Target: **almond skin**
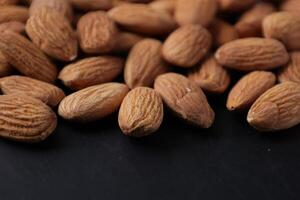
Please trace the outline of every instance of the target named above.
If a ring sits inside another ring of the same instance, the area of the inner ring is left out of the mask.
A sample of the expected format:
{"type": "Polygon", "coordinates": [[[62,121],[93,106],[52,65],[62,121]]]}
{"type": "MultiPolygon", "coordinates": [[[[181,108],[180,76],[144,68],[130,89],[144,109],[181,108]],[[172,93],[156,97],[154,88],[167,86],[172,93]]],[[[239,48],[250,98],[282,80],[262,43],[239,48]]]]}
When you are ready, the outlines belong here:
{"type": "Polygon", "coordinates": [[[77,30],[81,48],[84,52],[89,53],[107,53],[113,50],[116,41],[118,37],[118,30],[113,20],[109,18],[106,12],[100,11],[91,12],[86,14],[79,19],[77,26],[77,30]]]}
{"type": "Polygon", "coordinates": [[[220,47],[217,51],[215,55],[216,59],[220,64],[229,68],[242,71],[265,70],[270,70],[281,66],[286,64],[289,60],[289,56],[283,44],[278,41],[273,39],[255,38],[247,38],[243,39],[239,39],[228,43],[220,47]]]}
{"type": "Polygon", "coordinates": [[[107,10],[111,8],[112,6],[112,0],[70,0],[72,4],[76,9],[84,11],[102,10],[107,10]]]}
{"type": "Polygon", "coordinates": [[[0,23],[2,23],[12,21],[17,21],[25,23],[27,20],[29,16],[29,12],[27,8],[26,7],[11,5],[7,5],[9,6],[1,6],[0,9],[0,23]]]}
{"type": "Polygon", "coordinates": [[[179,28],[171,34],[169,36],[166,40],[163,45],[162,53],[165,60],[172,64],[176,65],[180,67],[188,68],[193,66],[199,62],[208,52],[212,44],[212,37],[208,31],[200,25],[186,25],[179,28]]]}
{"type": "Polygon", "coordinates": [[[159,40],[151,39],[144,39],[136,44],[131,51],[127,59],[124,74],[124,78],[126,83],[130,88],[134,88],[140,86],[145,86],[152,87],[155,79],[159,75],[165,73],[169,70],[169,68],[162,58],[161,54],[162,44],[159,40]]]}
{"type": "Polygon", "coordinates": [[[11,22],[7,22],[0,24],[0,32],[11,31],[16,32],[14,33],[19,33],[21,34],[25,32],[25,24],[21,22],[15,21],[9,21],[11,22]]]}
{"type": "Polygon", "coordinates": [[[287,129],[295,126],[300,123],[300,85],[296,83],[290,82],[286,82],[275,86],[267,91],[261,96],[257,100],[253,105],[249,111],[247,118],[248,123],[255,128],[260,131],[277,131],[287,129]]]}
{"type": "Polygon", "coordinates": [[[65,96],[64,92],[59,88],[53,85],[37,80],[27,77],[14,75],[16,76],[9,76],[1,79],[0,84],[1,90],[3,94],[18,94],[33,97],[42,101],[50,106],[54,107],[58,105],[59,103],[65,96]]]}
{"type": "Polygon", "coordinates": [[[170,12],[168,13],[173,14],[175,9],[175,5],[176,1],[174,0],[156,0],[149,3],[149,6],[153,9],[160,11],[170,12]]]}
{"type": "Polygon", "coordinates": [[[256,1],[257,0],[218,0],[219,4],[219,8],[221,11],[228,12],[240,12],[245,10],[252,6],[256,1]]]}
{"type": "Polygon", "coordinates": [[[128,93],[124,99],[122,103],[120,108],[118,122],[119,120],[119,125],[121,129],[124,134],[133,137],[141,137],[149,135],[157,131],[159,128],[163,120],[163,104],[161,98],[157,92],[150,88],[142,87],[137,87],[128,93]]]}
{"type": "Polygon", "coordinates": [[[44,140],[55,130],[57,123],[57,119],[55,113],[45,104],[41,101],[37,99],[23,95],[15,94],[13,95],[0,95],[0,116],[1,120],[0,129],[0,136],[7,139],[16,141],[25,142],[39,142],[44,140]]]}
{"type": "Polygon", "coordinates": [[[283,82],[290,81],[295,82],[300,84],[300,52],[292,52],[290,55],[291,58],[289,62],[285,67],[280,70],[278,74],[278,78],[279,82],[283,82]]]}
{"type": "Polygon", "coordinates": [[[144,37],[140,35],[128,32],[120,32],[118,36],[117,41],[115,44],[113,51],[119,53],[126,52],[130,51],[133,46],[137,43],[143,39],[144,39],[144,37]]]}
{"type": "Polygon", "coordinates": [[[70,61],[74,60],[77,56],[78,45],[76,35],[71,26],[68,20],[62,15],[55,10],[47,8],[41,8],[40,10],[35,12],[28,20],[26,24],[26,31],[28,35],[31,39],[41,50],[52,58],[64,61],[70,61]]]}
{"type": "Polygon", "coordinates": [[[0,0],[0,6],[7,5],[12,5],[17,4],[17,0],[0,0]]]}
{"type": "Polygon", "coordinates": [[[209,128],[213,124],[215,115],[214,112],[210,106],[205,95],[195,82],[189,80],[185,77],[179,74],[173,73],[168,73],[159,76],[155,81],[154,87],[156,91],[160,94],[164,102],[177,116],[186,121],[199,127],[204,128],[209,128]]]}
{"type": "Polygon", "coordinates": [[[285,0],[285,2],[284,0],[280,6],[280,10],[290,12],[297,14],[299,14],[300,6],[300,1],[298,0],[285,0]]]}
{"type": "Polygon", "coordinates": [[[261,95],[266,91],[275,85],[276,80],[276,76],[272,73],[271,72],[259,71],[254,71],[242,77],[235,85],[230,92],[227,101],[227,109],[231,111],[243,111],[249,109],[256,100],[261,95]]]}
{"type": "Polygon", "coordinates": [[[230,75],[226,69],[224,69],[221,65],[220,66],[212,55],[205,60],[202,64],[195,68],[189,73],[188,78],[193,81],[197,83],[197,85],[205,91],[210,93],[219,94],[224,93],[228,87],[230,83],[230,75]]]}
{"type": "Polygon", "coordinates": [[[264,36],[267,38],[272,38],[280,40],[286,47],[289,50],[300,50],[300,19],[298,15],[296,14],[291,13],[287,12],[277,12],[275,13],[270,15],[265,18],[263,22],[263,28],[264,36]]]}
{"type": "Polygon", "coordinates": [[[178,23],[178,24],[182,25],[193,24],[199,24],[203,26],[208,26],[213,20],[216,14],[217,10],[217,0],[188,0],[190,1],[182,0],[178,0],[176,1],[175,12],[175,18],[178,23]]]}
{"type": "Polygon", "coordinates": [[[107,83],[103,84],[89,87],[74,93],[73,93],[62,100],[59,106],[58,113],[60,116],[67,120],[82,122],[88,122],[97,120],[105,117],[113,113],[118,109],[121,104],[123,99],[126,95],[130,89],[124,84],[116,83],[107,83]]]}
{"type": "Polygon", "coordinates": [[[6,32],[4,33],[0,33],[0,49],[7,59],[10,64],[22,73],[30,77],[47,82],[54,82],[56,78],[57,74],[57,69],[48,59],[39,48],[24,37],[16,33],[10,32],[6,32]]]}
{"type": "Polygon", "coordinates": [[[13,70],[13,68],[12,68],[3,54],[3,53],[0,52],[0,77],[8,76],[8,75],[12,74],[13,70]]]}
{"type": "Polygon", "coordinates": [[[73,90],[79,90],[91,86],[108,82],[112,81],[123,71],[124,65],[124,60],[120,58],[111,56],[101,56],[97,57],[92,57],[83,59],[71,64],[70,64],[63,68],[58,77],[67,87],[73,90]]]}

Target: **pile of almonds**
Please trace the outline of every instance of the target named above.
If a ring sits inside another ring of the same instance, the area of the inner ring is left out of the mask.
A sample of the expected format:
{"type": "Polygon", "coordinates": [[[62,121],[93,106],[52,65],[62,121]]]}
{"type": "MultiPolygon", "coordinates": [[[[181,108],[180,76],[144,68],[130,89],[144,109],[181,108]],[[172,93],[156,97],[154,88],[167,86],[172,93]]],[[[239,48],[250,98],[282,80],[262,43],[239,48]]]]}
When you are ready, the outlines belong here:
{"type": "Polygon", "coordinates": [[[230,90],[226,106],[229,111],[248,112],[247,120],[251,126],[260,131],[277,131],[290,128],[300,123],[300,0],[276,0],[271,1],[243,0],[0,0],[0,77],[0,88],[3,94],[0,98],[0,136],[12,140],[27,142],[38,142],[44,140],[55,130],[57,123],[57,116],[54,110],[64,119],[84,123],[100,120],[118,111],[118,123],[123,133],[129,136],[140,137],[149,135],[157,131],[162,124],[165,108],[169,109],[177,116],[187,122],[200,128],[210,128],[214,122],[215,114],[208,101],[206,95],[216,98],[220,95],[230,90]],[[240,71],[242,78],[230,89],[232,71],[240,71]],[[55,83],[61,86],[65,91],[58,87],[55,83]]]}

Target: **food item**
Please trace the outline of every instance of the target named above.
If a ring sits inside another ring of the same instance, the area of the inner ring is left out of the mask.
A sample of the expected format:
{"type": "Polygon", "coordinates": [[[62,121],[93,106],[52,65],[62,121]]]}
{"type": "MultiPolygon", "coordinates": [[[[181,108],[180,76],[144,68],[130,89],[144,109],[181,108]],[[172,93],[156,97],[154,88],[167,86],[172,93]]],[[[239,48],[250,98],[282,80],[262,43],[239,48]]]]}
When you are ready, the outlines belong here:
{"type": "Polygon", "coordinates": [[[18,33],[24,33],[25,31],[25,24],[21,22],[15,21],[11,21],[9,22],[1,23],[0,26],[0,32],[11,31],[18,33]]]}
{"type": "Polygon", "coordinates": [[[1,52],[0,50],[0,77],[8,76],[9,75],[13,72],[13,68],[10,65],[5,57],[1,52]]]}
{"type": "Polygon", "coordinates": [[[221,11],[230,12],[240,12],[245,10],[250,7],[254,4],[256,0],[218,0],[219,4],[219,7],[221,11]]]}
{"type": "Polygon", "coordinates": [[[300,1],[298,0],[286,0],[284,1],[283,1],[280,7],[280,10],[285,11],[292,12],[296,14],[299,14],[300,8],[300,1]]]}
{"type": "Polygon", "coordinates": [[[130,51],[133,46],[137,43],[143,39],[144,39],[143,36],[136,34],[128,32],[120,32],[118,36],[117,40],[114,46],[113,52],[126,52],[130,51]]]}
{"type": "Polygon", "coordinates": [[[0,6],[0,24],[5,22],[14,21],[18,21],[24,23],[26,22],[29,16],[29,12],[27,8],[22,6],[10,5],[6,6],[0,6]]]}
{"type": "Polygon", "coordinates": [[[77,9],[85,11],[102,10],[107,10],[111,8],[112,6],[112,0],[70,0],[74,7],[77,9]]]}
{"type": "Polygon", "coordinates": [[[176,1],[174,0],[156,0],[149,3],[149,5],[152,9],[156,9],[157,10],[169,12],[171,14],[173,14],[175,9],[175,5],[176,1]]]}
{"type": "Polygon", "coordinates": [[[17,3],[17,0],[0,0],[0,6],[7,5],[12,5],[17,3]]]}
{"type": "Polygon", "coordinates": [[[300,84],[300,52],[292,52],[290,55],[291,58],[288,64],[281,69],[278,74],[278,78],[279,82],[283,82],[290,81],[295,82],[300,84]]]}

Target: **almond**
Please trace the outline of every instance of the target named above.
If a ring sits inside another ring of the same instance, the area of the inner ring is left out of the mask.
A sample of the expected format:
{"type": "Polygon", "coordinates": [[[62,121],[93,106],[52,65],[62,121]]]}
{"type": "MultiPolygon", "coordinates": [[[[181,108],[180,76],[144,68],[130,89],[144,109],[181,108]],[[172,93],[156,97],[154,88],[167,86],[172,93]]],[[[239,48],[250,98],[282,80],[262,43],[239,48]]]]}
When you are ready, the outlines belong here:
{"type": "Polygon", "coordinates": [[[27,8],[26,7],[11,5],[7,5],[9,6],[0,6],[0,23],[2,23],[12,21],[17,21],[25,23],[27,20],[29,16],[29,13],[27,8]]]}
{"type": "Polygon", "coordinates": [[[0,95],[0,116],[1,120],[0,129],[0,136],[7,139],[16,141],[27,142],[38,142],[46,139],[54,130],[56,128],[57,120],[55,113],[46,105],[41,101],[37,99],[23,95],[15,94],[13,95],[0,95]]]}
{"type": "Polygon", "coordinates": [[[15,21],[9,21],[11,22],[7,22],[0,24],[0,32],[11,31],[22,34],[23,33],[25,32],[25,24],[21,22],[15,21]]]}
{"type": "Polygon", "coordinates": [[[112,81],[123,71],[124,63],[123,59],[117,57],[109,56],[101,56],[97,57],[92,57],[83,59],[76,62],[68,65],[62,69],[62,70],[59,74],[59,79],[63,81],[64,85],[74,90],[79,90],[91,86],[112,81]]]}
{"type": "Polygon", "coordinates": [[[290,56],[291,58],[288,64],[283,68],[282,69],[278,74],[278,79],[280,82],[284,82],[289,81],[295,82],[300,84],[300,52],[294,52],[290,54],[292,56],[290,56]]]}
{"type": "Polygon", "coordinates": [[[68,96],[61,101],[58,111],[59,115],[65,119],[70,120],[82,122],[88,122],[97,120],[105,117],[113,113],[118,109],[121,104],[123,99],[129,91],[128,87],[124,84],[116,83],[108,83],[89,87],[74,93],[68,96]]]}
{"type": "Polygon", "coordinates": [[[196,68],[192,70],[189,74],[188,78],[193,81],[197,83],[203,90],[207,92],[212,93],[220,94],[225,92],[228,87],[230,83],[230,74],[220,65],[217,62],[213,56],[210,56],[200,65],[196,68]]]}
{"type": "Polygon", "coordinates": [[[47,8],[41,8],[40,10],[35,12],[28,20],[26,26],[26,31],[28,35],[35,44],[44,52],[51,57],[59,60],[66,61],[70,61],[74,60],[77,56],[78,45],[76,35],[71,26],[68,20],[62,15],[55,10],[47,8]]]}
{"type": "Polygon", "coordinates": [[[126,52],[130,51],[133,46],[144,38],[143,36],[136,34],[128,32],[120,32],[120,34],[118,36],[117,41],[114,47],[113,52],[118,52],[116,53],[122,52],[126,52]]]}
{"type": "Polygon", "coordinates": [[[85,11],[102,10],[107,10],[111,8],[112,6],[112,0],[70,0],[74,7],[77,9],[85,11]]]}
{"type": "Polygon", "coordinates": [[[142,87],[137,87],[128,93],[124,99],[122,103],[120,108],[118,122],[119,120],[119,125],[123,133],[126,135],[134,137],[140,137],[150,135],[158,130],[163,120],[163,104],[161,98],[157,92],[150,88],[142,87]]]}
{"type": "Polygon", "coordinates": [[[276,76],[272,73],[271,72],[259,71],[254,71],[242,77],[235,85],[230,92],[227,101],[227,109],[231,111],[243,111],[249,109],[251,106],[256,100],[261,95],[266,91],[275,85],[276,80],[276,76]]]}
{"type": "Polygon", "coordinates": [[[239,39],[228,43],[220,47],[216,52],[215,56],[217,60],[220,64],[229,68],[238,70],[243,71],[264,70],[268,70],[276,68],[281,66],[287,63],[289,59],[289,56],[283,44],[278,41],[273,39],[255,38],[247,38],[243,39],[239,39]]]}
{"type": "Polygon", "coordinates": [[[300,1],[298,0],[285,0],[285,2],[284,0],[280,6],[280,10],[285,11],[291,12],[297,14],[299,14],[300,6],[300,1]]]}
{"type": "Polygon", "coordinates": [[[212,38],[209,32],[204,28],[200,25],[186,25],[179,28],[171,34],[169,36],[166,40],[163,46],[162,52],[164,59],[170,63],[178,66],[187,68],[195,65],[206,55],[210,48],[212,43],[212,38]]]}
{"type": "Polygon", "coordinates": [[[252,6],[256,1],[257,0],[218,0],[219,4],[219,8],[221,11],[230,12],[240,12],[245,10],[252,6]]]}
{"type": "Polygon", "coordinates": [[[140,86],[147,86],[152,87],[155,79],[158,75],[162,74],[168,71],[168,66],[162,58],[161,54],[162,44],[160,41],[153,39],[144,39],[136,44],[131,51],[127,59],[125,68],[124,77],[126,83],[130,88],[134,88],[140,86]]]}
{"type": "Polygon", "coordinates": [[[17,1],[19,0],[0,0],[0,6],[7,5],[12,5],[17,4],[17,1]]]}
{"type": "Polygon", "coordinates": [[[56,78],[57,72],[56,68],[48,59],[39,48],[29,41],[24,37],[18,34],[11,32],[6,32],[4,33],[0,33],[0,50],[5,56],[10,64],[21,72],[27,76],[40,80],[48,82],[54,82],[56,78]]]}
{"type": "Polygon", "coordinates": [[[275,86],[264,93],[253,105],[250,110],[248,114],[247,119],[251,126],[252,126],[260,131],[277,131],[290,128],[300,123],[300,85],[296,83],[290,82],[286,82],[275,86]]]}
{"type": "Polygon", "coordinates": [[[78,37],[79,37],[80,45],[83,51],[87,53],[107,53],[113,50],[116,41],[118,37],[118,30],[113,20],[109,18],[105,12],[101,11],[96,11],[88,13],[80,18],[77,25],[78,37]]]}
{"type": "Polygon", "coordinates": [[[2,77],[10,75],[13,71],[13,69],[9,64],[7,60],[1,51],[0,52],[0,77],[2,77]]]}
{"type": "Polygon", "coordinates": [[[151,8],[156,10],[161,11],[170,12],[168,13],[173,14],[175,9],[175,2],[177,1],[173,0],[156,0],[152,2],[149,5],[151,8]]]}
{"type": "Polygon", "coordinates": [[[53,107],[57,106],[59,103],[65,96],[64,92],[59,88],[53,85],[37,80],[27,77],[14,75],[16,76],[9,76],[1,79],[0,86],[3,94],[18,94],[32,97],[36,98],[53,107]]]}
{"type": "Polygon", "coordinates": [[[154,87],[156,91],[160,94],[163,100],[170,109],[181,118],[185,120],[190,123],[203,128],[209,128],[213,124],[215,115],[214,112],[210,106],[205,95],[195,82],[189,80],[185,77],[179,74],[173,73],[168,73],[159,76],[155,81],[154,87]]]}

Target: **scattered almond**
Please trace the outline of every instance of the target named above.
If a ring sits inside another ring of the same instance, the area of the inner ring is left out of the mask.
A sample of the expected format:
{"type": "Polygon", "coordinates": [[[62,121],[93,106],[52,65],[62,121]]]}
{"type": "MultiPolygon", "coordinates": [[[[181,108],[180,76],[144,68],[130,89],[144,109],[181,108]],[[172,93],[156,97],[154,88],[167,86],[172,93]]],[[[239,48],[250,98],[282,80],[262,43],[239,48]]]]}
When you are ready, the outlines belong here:
{"type": "Polygon", "coordinates": [[[112,0],[70,0],[74,7],[77,9],[85,11],[102,10],[107,10],[111,8],[112,6],[112,0]]]}
{"type": "Polygon", "coordinates": [[[285,0],[285,2],[284,0],[280,6],[280,10],[285,11],[291,12],[297,14],[299,14],[300,6],[300,1],[298,0],[285,0]]]}
{"type": "Polygon", "coordinates": [[[149,3],[149,6],[153,9],[160,11],[170,12],[168,13],[173,14],[175,9],[175,2],[177,1],[173,0],[156,0],[149,3]]]}
{"type": "Polygon", "coordinates": [[[13,71],[13,69],[9,64],[7,60],[3,54],[2,54],[0,50],[0,77],[2,77],[10,75],[13,71]]]}
{"type": "Polygon", "coordinates": [[[300,84],[300,52],[292,52],[290,55],[291,58],[288,64],[283,68],[282,69],[278,74],[278,78],[279,82],[283,82],[290,81],[295,82],[300,84]]]}
{"type": "Polygon", "coordinates": [[[17,21],[25,23],[27,20],[29,16],[29,13],[27,8],[26,7],[11,5],[7,5],[9,6],[0,6],[0,23],[2,23],[12,21],[17,21]]]}
{"type": "Polygon", "coordinates": [[[144,38],[143,36],[136,34],[128,32],[120,32],[118,36],[117,41],[115,44],[113,51],[114,52],[126,52],[130,51],[133,46],[144,38]]]}
{"type": "Polygon", "coordinates": [[[0,6],[7,5],[12,5],[16,4],[18,0],[0,0],[0,6]]]}
{"type": "Polygon", "coordinates": [[[218,0],[219,4],[219,8],[221,11],[230,12],[240,12],[245,10],[252,6],[256,1],[257,0],[218,0]]]}
{"type": "Polygon", "coordinates": [[[0,32],[11,31],[22,34],[23,33],[25,32],[25,24],[21,22],[15,21],[11,21],[9,22],[1,23],[0,26],[0,32]]]}

